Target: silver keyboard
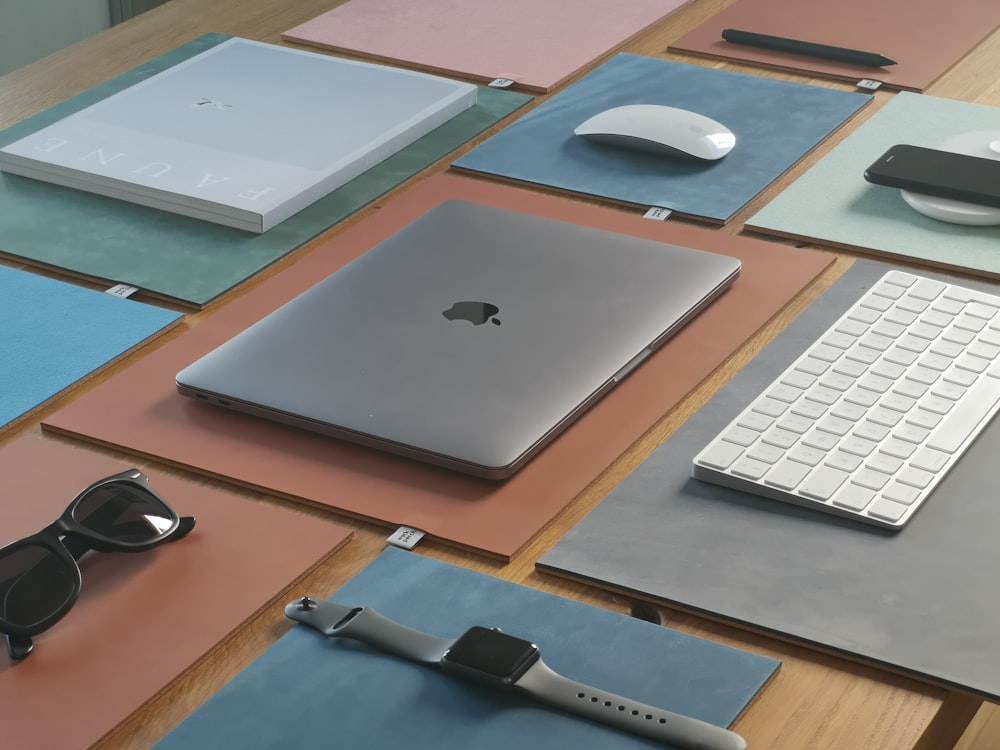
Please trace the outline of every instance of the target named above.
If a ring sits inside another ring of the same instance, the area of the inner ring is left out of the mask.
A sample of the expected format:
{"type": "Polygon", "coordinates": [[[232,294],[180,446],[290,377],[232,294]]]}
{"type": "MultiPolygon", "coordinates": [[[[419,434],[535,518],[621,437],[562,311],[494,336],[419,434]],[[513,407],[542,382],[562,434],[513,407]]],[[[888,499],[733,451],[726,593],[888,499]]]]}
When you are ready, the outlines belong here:
{"type": "Polygon", "coordinates": [[[890,271],[695,457],[692,474],[698,479],[894,529],[904,527],[1000,407],[1000,297],[898,271],[890,271]]]}

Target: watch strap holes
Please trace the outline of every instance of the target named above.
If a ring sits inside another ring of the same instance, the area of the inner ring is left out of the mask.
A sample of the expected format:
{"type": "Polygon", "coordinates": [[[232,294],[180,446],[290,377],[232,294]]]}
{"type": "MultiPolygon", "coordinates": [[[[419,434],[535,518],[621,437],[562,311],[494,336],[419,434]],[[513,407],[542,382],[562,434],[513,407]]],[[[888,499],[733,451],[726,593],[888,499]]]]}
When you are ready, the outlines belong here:
{"type": "Polygon", "coordinates": [[[576,693],[576,698],[594,704],[600,704],[607,708],[612,708],[620,712],[627,713],[631,716],[640,719],[661,724],[667,723],[667,719],[662,717],[658,717],[650,713],[643,714],[641,710],[630,707],[624,704],[605,699],[598,695],[591,695],[582,691],[576,693]]]}

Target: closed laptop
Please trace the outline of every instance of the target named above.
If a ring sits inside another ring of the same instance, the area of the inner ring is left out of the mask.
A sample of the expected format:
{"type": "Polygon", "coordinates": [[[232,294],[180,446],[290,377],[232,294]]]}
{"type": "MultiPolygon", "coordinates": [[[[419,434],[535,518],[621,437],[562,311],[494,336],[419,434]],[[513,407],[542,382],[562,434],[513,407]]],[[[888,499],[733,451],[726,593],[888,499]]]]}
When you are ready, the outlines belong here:
{"type": "Polygon", "coordinates": [[[600,230],[470,202],[444,202],[176,375],[179,393],[200,400],[481,477],[499,480],[511,475],[737,279],[741,263],[731,257],[600,230]]]}

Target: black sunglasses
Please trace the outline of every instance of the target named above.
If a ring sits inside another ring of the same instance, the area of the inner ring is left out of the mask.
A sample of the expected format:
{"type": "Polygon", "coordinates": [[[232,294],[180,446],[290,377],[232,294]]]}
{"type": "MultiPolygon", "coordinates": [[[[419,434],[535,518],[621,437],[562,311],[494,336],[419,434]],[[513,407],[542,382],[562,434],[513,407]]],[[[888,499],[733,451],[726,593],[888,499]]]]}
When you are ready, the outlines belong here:
{"type": "Polygon", "coordinates": [[[195,527],[194,517],[181,517],[150,487],[148,478],[139,470],[132,469],[96,482],[79,493],[59,519],[38,533],[0,548],[0,632],[5,634],[9,656],[16,661],[25,658],[33,648],[31,637],[49,629],[66,614],[79,597],[82,581],[78,561],[87,551],[112,552],[138,552],[147,550],[164,542],[180,539],[195,527]]]}

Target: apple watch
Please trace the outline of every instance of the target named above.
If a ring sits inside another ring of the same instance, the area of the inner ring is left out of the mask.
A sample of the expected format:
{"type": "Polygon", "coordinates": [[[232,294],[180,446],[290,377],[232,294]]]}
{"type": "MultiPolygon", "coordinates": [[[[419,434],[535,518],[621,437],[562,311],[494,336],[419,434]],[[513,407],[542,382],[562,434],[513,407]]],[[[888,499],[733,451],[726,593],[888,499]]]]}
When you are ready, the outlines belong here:
{"type": "Polygon", "coordinates": [[[368,607],[351,607],[305,597],[285,606],[286,616],[327,636],[353,639],[407,660],[440,668],[445,674],[521,693],[564,711],[687,750],[745,750],[746,744],[741,736],[724,728],[697,719],[650,706],[589,686],[560,675],[542,661],[539,647],[530,641],[504,633],[496,628],[474,626],[457,638],[442,638],[415,630],[387,618],[368,607]]]}

